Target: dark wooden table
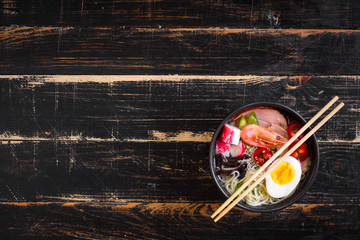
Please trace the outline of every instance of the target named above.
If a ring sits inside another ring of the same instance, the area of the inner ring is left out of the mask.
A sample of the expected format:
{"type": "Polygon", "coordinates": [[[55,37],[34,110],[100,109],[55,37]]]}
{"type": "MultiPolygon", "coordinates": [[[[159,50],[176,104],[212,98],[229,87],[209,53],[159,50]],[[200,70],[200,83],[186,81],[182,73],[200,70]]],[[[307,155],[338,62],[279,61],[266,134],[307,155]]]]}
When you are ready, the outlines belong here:
{"type": "Polygon", "coordinates": [[[176,0],[119,0],[115,1],[71,0],[3,0],[0,4],[0,239],[255,239],[259,238],[354,239],[359,238],[360,144],[360,6],[359,1],[300,1],[176,0]],[[319,141],[321,161],[316,180],[306,195],[292,206],[277,212],[260,214],[236,208],[216,224],[209,217],[225,199],[213,182],[209,171],[208,150],[212,135],[223,118],[240,106],[259,101],[269,101],[285,104],[309,119],[336,94],[346,106],[316,134],[319,141]]]}

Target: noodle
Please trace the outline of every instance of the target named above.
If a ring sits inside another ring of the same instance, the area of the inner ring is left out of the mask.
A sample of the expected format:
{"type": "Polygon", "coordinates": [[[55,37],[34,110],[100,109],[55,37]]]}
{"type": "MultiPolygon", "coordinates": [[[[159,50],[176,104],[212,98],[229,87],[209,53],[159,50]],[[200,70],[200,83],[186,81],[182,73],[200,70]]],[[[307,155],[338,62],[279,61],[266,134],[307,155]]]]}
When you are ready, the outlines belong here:
{"type": "MultiPolygon", "coordinates": [[[[256,187],[245,196],[243,200],[249,205],[254,206],[259,206],[265,204],[270,204],[277,203],[285,198],[279,198],[281,199],[271,197],[268,193],[266,189],[265,179],[259,183],[256,187]]],[[[234,193],[238,184],[242,182],[246,182],[256,171],[257,166],[252,159],[242,160],[248,163],[248,167],[246,176],[242,179],[238,179],[239,175],[240,175],[238,171],[234,171],[230,176],[223,175],[219,175],[221,181],[223,182],[226,189],[229,193],[234,193]]],[[[258,179],[256,178],[252,183],[258,179]]]]}

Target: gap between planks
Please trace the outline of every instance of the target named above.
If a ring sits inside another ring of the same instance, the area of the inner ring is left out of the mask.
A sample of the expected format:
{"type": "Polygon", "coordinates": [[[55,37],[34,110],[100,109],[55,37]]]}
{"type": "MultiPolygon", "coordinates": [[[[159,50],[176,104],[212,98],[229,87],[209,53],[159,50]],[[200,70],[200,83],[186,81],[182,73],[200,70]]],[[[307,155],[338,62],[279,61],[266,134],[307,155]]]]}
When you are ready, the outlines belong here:
{"type": "MultiPolygon", "coordinates": [[[[131,212],[132,209],[137,211],[147,209],[151,214],[158,215],[166,215],[170,212],[179,211],[179,215],[186,209],[196,215],[200,215],[210,217],[213,211],[218,208],[220,204],[217,202],[183,202],[179,201],[163,202],[151,202],[143,200],[139,201],[130,200],[112,201],[103,201],[99,202],[87,201],[79,201],[65,200],[61,201],[33,201],[29,202],[21,201],[17,202],[11,201],[4,201],[0,202],[0,205],[10,207],[27,208],[48,207],[52,206],[59,207],[74,208],[79,210],[85,207],[98,208],[105,208],[111,211],[124,213],[131,212]]],[[[349,210],[350,208],[359,207],[360,203],[351,202],[341,204],[317,203],[295,203],[280,212],[289,213],[296,211],[302,212],[307,217],[317,217],[315,218],[330,221],[334,213],[338,214],[342,213],[345,214],[351,214],[349,210]],[[316,214],[316,209],[320,209],[325,207],[330,210],[330,214],[320,215],[316,214]]],[[[243,216],[242,221],[246,221],[248,217],[253,217],[261,215],[261,213],[251,212],[240,208],[237,205],[235,209],[231,214],[237,215],[240,211],[243,216]]]]}
{"type": "MultiPolygon", "coordinates": [[[[107,207],[110,206],[126,208],[130,208],[141,204],[146,205],[158,205],[162,206],[166,205],[170,206],[175,205],[192,205],[196,204],[201,205],[219,205],[219,203],[217,202],[206,201],[206,202],[197,201],[196,203],[192,202],[185,201],[155,202],[149,202],[144,199],[131,199],[133,200],[122,199],[115,201],[105,201],[102,199],[101,201],[93,199],[75,199],[69,198],[63,197],[65,198],[60,198],[56,201],[41,201],[43,200],[37,201],[1,201],[0,205],[17,206],[21,207],[25,207],[54,204],[55,205],[61,205],[65,207],[70,206],[90,204],[94,206],[102,207],[103,206],[107,207]]],[[[350,203],[336,204],[320,203],[314,204],[298,203],[294,203],[291,208],[302,208],[308,206],[339,206],[360,205],[353,202],[348,202],[350,203]]],[[[53,198],[58,198],[57,196],[53,198]]]]}
{"type": "MultiPolygon", "coordinates": [[[[287,75],[0,75],[0,79],[27,79],[29,85],[40,85],[46,83],[86,83],[90,82],[99,83],[130,82],[147,81],[163,81],[180,82],[186,80],[230,80],[245,83],[257,83],[267,81],[279,81],[285,78],[292,79],[296,79],[307,75],[295,75],[291,76],[287,75]]],[[[345,78],[356,79],[360,78],[360,75],[310,75],[320,78],[345,78]]]]}
{"type": "MultiPolygon", "coordinates": [[[[86,137],[81,135],[77,136],[61,136],[45,138],[46,137],[29,137],[14,135],[0,135],[0,145],[17,144],[26,143],[54,142],[65,143],[95,143],[99,142],[104,143],[116,142],[121,143],[148,143],[152,142],[163,143],[182,143],[186,142],[205,143],[210,143],[214,132],[195,133],[188,131],[182,131],[174,133],[172,132],[162,132],[153,130],[149,132],[148,138],[139,139],[135,138],[122,139],[116,138],[104,138],[86,137]]],[[[318,140],[318,143],[323,144],[331,143],[340,144],[360,144],[360,136],[359,136],[352,140],[331,139],[327,140],[318,140]]]]}
{"type": "Polygon", "coordinates": [[[345,29],[325,28],[321,29],[303,28],[292,29],[280,28],[247,28],[225,27],[194,27],[172,26],[168,26],[154,27],[150,26],[146,27],[132,26],[69,26],[44,26],[40,27],[36,26],[12,25],[2,25],[0,29],[17,29],[22,31],[26,30],[33,29],[37,32],[45,31],[60,30],[64,30],[66,31],[74,29],[83,29],[106,30],[119,30],[123,31],[128,30],[133,30],[141,32],[197,32],[220,33],[226,34],[243,33],[266,33],[274,35],[287,34],[293,34],[300,35],[304,37],[315,34],[330,33],[360,33],[360,29],[345,29]]]}

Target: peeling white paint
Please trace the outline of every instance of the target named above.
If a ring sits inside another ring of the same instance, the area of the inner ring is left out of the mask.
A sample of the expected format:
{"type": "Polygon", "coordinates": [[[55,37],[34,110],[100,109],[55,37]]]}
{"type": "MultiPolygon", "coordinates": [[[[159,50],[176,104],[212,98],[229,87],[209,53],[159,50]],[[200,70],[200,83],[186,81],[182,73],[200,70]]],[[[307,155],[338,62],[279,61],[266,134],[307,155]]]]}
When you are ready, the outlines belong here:
{"type": "Polygon", "coordinates": [[[349,111],[356,112],[360,112],[360,108],[352,108],[348,109],[349,111]]]}
{"type": "Polygon", "coordinates": [[[212,132],[208,132],[196,133],[188,131],[170,132],[162,132],[154,130],[152,130],[148,132],[150,137],[146,139],[125,139],[126,142],[210,142],[214,133],[212,132]]]}
{"type": "Polygon", "coordinates": [[[77,135],[57,136],[52,138],[52,137],[47,138],[45,137],[37,137],[39,136],[31,137],[23,136],[15,134],[15,133],[6,132],[2,134],[0,134],[0,140],[2,144],[12,144],[21,143],[25,141],[40,142],[46,141],[51,142],[49,141],[70,142],[77,142],[81,141],[98,142],[107,142],[118,141],[118,139],[114,138],[102,138],[90,137],[86,137],[81,134],[77,135]]]}
{"type": "MultiPolygon", "coordinates": [[[[260,76],[244,75],[240,76],[234,75],[225,76],[221,75],[158,75],[36,75],[32,75],[31,74],[32,79],[38,79],[38,81],[29,81],[28,84],[35,85],[41,85],[47,83],[81,83],[90,82],[103,83],[126,82],[149,81],[161,81],[180,82],[188,80],[224,80],[228,81],[244,83],[249,84],[253,84],[258,83],[280,81],[284,79],[283,77],[273,76],[260,76]]],[[[27,78],[31,76],[29,75],[0,75],[0,78],[14,79],[23,78],[27,78]]]]}
{"type": "MultiPolygon", "coordinates": [[[[155,130],[152,130],[147,133],[149,134],[148,138],[129,138],[121,139],[113,137],[111,138],[99,138],[88,136],[78,135],[60,136],[45,138],[47,137],[28,137],[15,134],[7,133],[0,134],[0,143],[5,145],[8,144],[20,144],[26,142],[31,142],[35,143],[44,142],[76,142],[132,142],[196,142],[205,142],[209,143],[213,136],[214,132],[201,132],[197,133],[189,131],[167,132],[163,132],[155,130]]],[[[320,143],[360,143],[360,136],[357,132],[357,136],[352,140],[335,139],[321,140],[317,141],[320,143]]]]}
{"type": "MultiPolygon", "coordinates": [[[[124,82],[141,81],[170,81],[175,82],[187,80],[232,80],[237,82],[250,83],[256,83],[280,81],[286,78],[283,76],[265,76],[243,75],[173,75],[0,75],[0,80],[1,78],[10,79],[19,79],[23,78],[32,79],[27,84],[34,85],[41,85],[45,83],[78,83],[89,82],[108,83],[119,82],[126,81],[124,82]]],[[[316,76],[316,78],[339,78],[360,79],[360,76],[346,75],[326,75],[324,76],[316,76]]],[[[300,76],[291,76],[286,79],[298,79],[300,76]]]]}

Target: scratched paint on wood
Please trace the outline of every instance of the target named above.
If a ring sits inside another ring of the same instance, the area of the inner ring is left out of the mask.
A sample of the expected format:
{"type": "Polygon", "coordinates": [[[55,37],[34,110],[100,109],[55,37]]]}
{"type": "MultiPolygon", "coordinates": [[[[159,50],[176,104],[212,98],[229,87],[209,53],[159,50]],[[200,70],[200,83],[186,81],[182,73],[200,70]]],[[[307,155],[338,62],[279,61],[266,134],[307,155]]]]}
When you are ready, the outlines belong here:
{"type": "MultiPolygon", "coordinates": [[[[210,174],[208,154],[210,144],[199,142],[139,142],[135,143],[109,142],[78,143],[44,142],[37,143],[29,142],[14,145],[0,144],[0,157],[1,177],[6,184],[0,185],[0,199],[14,201],[58,201],[64,198],[75,201],[109,202],[128,201],[163,201],[171,199],[181,202],[198,201],[217,201],[224,198],[216,188],[210,174]]],[[[320,203],[335,202],[341,204],[354,201],[358,198],[358,174],[360,170],[356,160],[358,156],[358,144],[351,145],[347,143],[320,143],[320,154],[321,162],[315,183],[302,200],[301,203],[320,203]]]]}
{"type": "Polygon", "coordinates": [[[233,0],[211,1],[204,0],[196,1],[187,0],[181,1],[170,0],[162,1],[131,0],[123,1],[97,1],[93,0],[81,1],[58,1],[50,2],[46,0],[35,1],[0,1],[0,21],[5,25],[15,24],[20,25],[31,25],[38,26],[47,25],[56,26],[71,25],[88,27],[89,26],[119,26],[123,28],[142,25],[160,28],[167,27],[201,26],[214,27],[270,28],[324,28],[357,29],[360,16],[360,8],[356,1],[308,1],[302,2],[290,0],[266,1],[247,1],[233,0]]]}
{"type": "Polygon", "coordinates": [[[229,113],[242,106],[257,101],[262,94],[261,101],[279,102],[296,110],[308,120],[333,96],[338,95],[346,104],[341,113],[337,115],[316,134],[320,142],[358,143],[360,134],[358,122],[344,121],[349,118],[358,119],[360,113],[358,104],[359,96],[359,76],[295,76],[291,77],[263,76],[164,76],[64,76],[0,76],[1,110],[0,141],[16,143],[18,141],[101,142],[113,141],[130,142],[209,142],[218,125],[229,113]]]}
{"type": "Polygon", "coordinates": [[[341,75],[356,74],[360,73],[359,56],[351,53],[358,51],[359,46],[360,30],[338,29],[273,29],[217,28],[168,28],[164,29],[152,28],[138,28],[122,29],[107,27],[78,28],[71,27],[0,27],[0,54],[5,57],[0,59],[1,68],[0,74],[86,74],[109,75],[114,74],[149,75],[153,74],[212,75],[244,75],[248,74],[263,75],[341,75]]]}
{"type": "Polygon", "coordinates": [[[236,0],[208,1],[140,0],[112,1],[50,1],[44,0],[32,1],[0,0],[0,67],[0,123],[0,233],[2,239],[74,239],[199,239],[274,238],[281,238],[344,239],[359,239],[359,144],[360,138],[359,111],[359,27],[360,5],[355,1],[242,1],[236,0]],[[224,199],[213,183],[208,168],[208,144],[215,129],[225,116],[240,106],[257,101],[273,101],[289,106],[308,119],[335,94],[347,105],[339,114],[317,133],[320,145],[320,168],[313,186],[303,198],[290,207],[274,213],[258,214],[235,208],[222,222],[215,224],[208,218],[224,199]],[[68,76],[47,74],[79,74],[68,76]],[[98,74],[89,77],[82,74],[98,74]]]}
{"type": "Polygon", "coordinates": [[[314,234],[326,238],[334,237],[334,229],[345,239],[356,239],[358,227],[353,225],[357,220],[355,211],[347,215],[348,205],[343,206],[331,204],[296,204],[288,209],[276,213],[260,214],[243,211],[237,208],[228,215],[228,220],[216,224],[208,220],[211,212],[220,205],[209,203],[180,203],[175,202],[159,203],[148,203],[134,202],[126,204],[101,206],[97,204],[88,205],[82,204],[49,204],[45,206],[37,203],[30,204],[26,207],[15,204],[0,204],[1,211],[9,211],[9,218],[20,219],[13,224],[9,220],[2,225],[10,230],[5,235],[16,235],[24,233],[28,236],[53,236],[69,238],[100,239],[106,237],[114,237],[127,239],[146,238],[166,239],[175,232],[179,235],[199,239],[210,238],[233,239],[240,235],[245,235],[254,238],[259,236],[258,232],[276,237],[283,237],[285,229],[301,224],[303,229],[298,234],[299,238],[314,234]],[[190,222],[202,227],[198,229],[191,227],[184,228],[183,226],[190,222]],[[342,219],[350,220],[338,225],[342,219]],[[38,212],[36,218],[32,217],[34,212],[38,212]],[[27,224],[32,228],[23,228],[27,224]],[[51,221],[48,220],[50,214],[52,217],[51,221]],[[255,224],[256,226],[257,231],[253,231],[255,224]],[[257,224],[260,220],[264,224],[257,224]],[[318,215],[320,211],[325,214],[318,215]],[[144,226],[140,230],[138,226],[144,226]],[[90,224],[91,230],[87,229],[90,224]],[[64,217],[68,221],[63,221],[64,217]],[[294,214],[298,217],[293,218],[294,214]]]}

